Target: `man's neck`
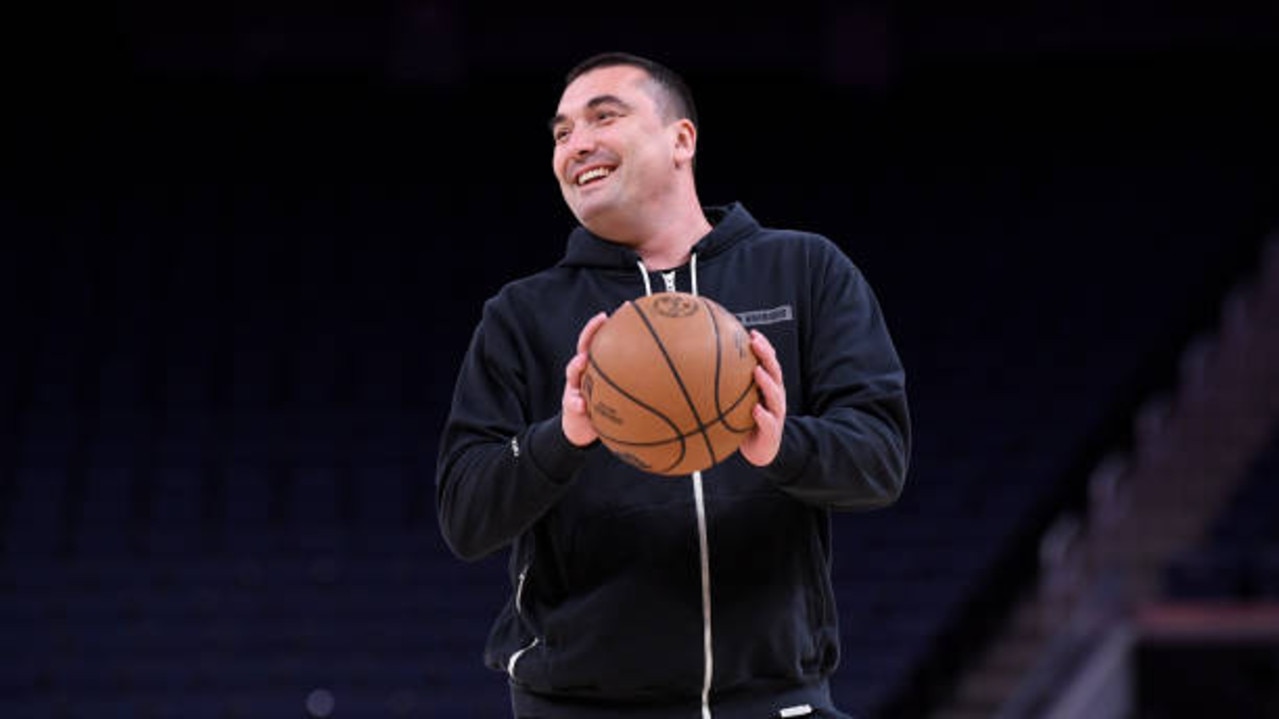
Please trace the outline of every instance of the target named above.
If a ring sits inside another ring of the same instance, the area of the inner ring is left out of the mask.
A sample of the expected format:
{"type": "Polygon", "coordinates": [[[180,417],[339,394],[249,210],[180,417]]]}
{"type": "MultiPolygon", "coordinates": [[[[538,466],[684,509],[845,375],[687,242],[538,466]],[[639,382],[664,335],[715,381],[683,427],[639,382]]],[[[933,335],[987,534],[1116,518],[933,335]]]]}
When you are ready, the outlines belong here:
{"type": "Polygon", "coordinates": [[[659,228],[655,228],[653,233],[633,246],[647,269],[653,271],[670,269],[681,266],[688,261],[693,246],[712,230],[712,226],[698,206],[695,214],[690,213],[679,221],[659,228]]]}

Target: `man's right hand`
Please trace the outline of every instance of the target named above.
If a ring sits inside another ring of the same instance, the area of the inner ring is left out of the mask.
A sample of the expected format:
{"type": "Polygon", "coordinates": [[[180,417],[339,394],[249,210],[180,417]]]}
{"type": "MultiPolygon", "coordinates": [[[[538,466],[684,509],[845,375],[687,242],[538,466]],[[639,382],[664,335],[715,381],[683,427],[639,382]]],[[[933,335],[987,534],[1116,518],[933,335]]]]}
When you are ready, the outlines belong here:
{"type": "Polygon", "coordinates": [[[588,362],[587,352],[593,335],[607,319],[607,313],[601,312],[589,320],[580,333],[577,344],[577,352],[567,365],[565,371],[566,381],[562,401],[561,419],[563,432],[568,440],[576,446],[585,447],[598,439],[598,435],[588,415],[586,399],[581,392],[581,379],[588,362]]]}

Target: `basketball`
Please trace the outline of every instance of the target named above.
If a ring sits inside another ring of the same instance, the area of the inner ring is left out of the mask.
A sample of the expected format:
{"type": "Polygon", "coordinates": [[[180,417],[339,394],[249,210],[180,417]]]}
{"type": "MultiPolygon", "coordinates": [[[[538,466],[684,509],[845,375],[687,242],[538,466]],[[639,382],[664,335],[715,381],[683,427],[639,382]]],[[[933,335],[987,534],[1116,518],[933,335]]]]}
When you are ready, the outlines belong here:
{"type": "Polygon", "coordinates": [[[625,302],[616,309],[592,337],[581,385],[589,417],[603,444],[620,459],[646,472],[667,476],[686,475],[712,467],[732,455],[755,425],[752,412],[759,399],[753,375],[757,360],[750,346],[748,333],[736,317],[711,299],[681,292],[664,292],[625,302]]]}

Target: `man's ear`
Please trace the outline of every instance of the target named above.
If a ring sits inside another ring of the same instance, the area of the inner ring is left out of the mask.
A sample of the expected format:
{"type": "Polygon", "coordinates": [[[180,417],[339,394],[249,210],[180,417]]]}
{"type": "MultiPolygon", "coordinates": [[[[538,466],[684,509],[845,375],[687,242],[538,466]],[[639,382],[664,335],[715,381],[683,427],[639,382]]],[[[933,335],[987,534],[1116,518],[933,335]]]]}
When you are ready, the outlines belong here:
{"type": "Polygon", "coordinates": [[[695,125],[687,118],[678,120],[674,124],[675,160],[677,168],[686,164],[691,164],[696,152],[697,131],[695,125]]]}

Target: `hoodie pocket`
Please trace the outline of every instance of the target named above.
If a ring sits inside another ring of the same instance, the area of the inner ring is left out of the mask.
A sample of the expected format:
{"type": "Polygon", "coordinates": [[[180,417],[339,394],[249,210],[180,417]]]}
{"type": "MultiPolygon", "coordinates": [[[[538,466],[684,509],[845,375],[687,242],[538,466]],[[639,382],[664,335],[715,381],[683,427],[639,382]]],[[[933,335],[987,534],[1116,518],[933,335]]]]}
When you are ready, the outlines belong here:
{"type": "Polygon", "coordinates": [[[828,550],[821,540],[817,532],[813,531],[810,536],[806,568],[808,575],[807,587],[808,629],[810,633],[812,653],[801,660],[806,673],[818,673],[836,663],[837,646],[836,637],[837,613],[826,561],[828,550]]]}
{"type": "Polygon", "coordinates": [[[521,658],[528,652],[539,646],[541,642],[540,638],[535,637],[530,643],[514,652],[507,661],[507,673],[510,679],[517,683],[522,683],[517,671],[517,666],[521,658]]]}
{"type": "MultiPolygon", "coordinates": [[[[549,689],[600,698],[698,696],[703,675],[703,625],[697,532],[690,501],[674,503],[647,504],[576,516],[562,562],[564,579],[530,575],[525,579],[524,610],[533,612],[542,642],[520,657],[516,673],[525,682],[544,681],[549,689]]],[[[687,484],[670,483],[691,494],[687,484]]],[[[538,565],[533,570],[556,571],[538,565]]]]}
{"type": "MultiPolygon", "coordinates": [[[[523,604],[524,592],[531,568],[530,564],[526,564],[518,576],[513,600],[516,617],[521,623],[527,625],[523,604]]],[[[506,663],[506,671],[510,679],[518,683],[519,679],[516,670],[520,658],[540,644],[540,637],[535,636],[526,644],[512,653],[506,663]]]]}

